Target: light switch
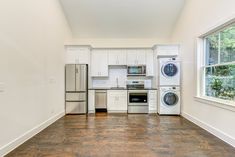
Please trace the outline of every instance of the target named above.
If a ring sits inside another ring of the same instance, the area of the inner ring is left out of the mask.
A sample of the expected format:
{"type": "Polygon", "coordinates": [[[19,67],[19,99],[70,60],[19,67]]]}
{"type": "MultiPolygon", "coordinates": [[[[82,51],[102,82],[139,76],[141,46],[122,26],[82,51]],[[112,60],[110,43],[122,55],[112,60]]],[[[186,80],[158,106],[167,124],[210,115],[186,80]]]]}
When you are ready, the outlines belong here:
{"type": "Polygon", "coordinates": [[[4,82],[0,82],[0,93],[5,92],[5,83],[4,82]]]}

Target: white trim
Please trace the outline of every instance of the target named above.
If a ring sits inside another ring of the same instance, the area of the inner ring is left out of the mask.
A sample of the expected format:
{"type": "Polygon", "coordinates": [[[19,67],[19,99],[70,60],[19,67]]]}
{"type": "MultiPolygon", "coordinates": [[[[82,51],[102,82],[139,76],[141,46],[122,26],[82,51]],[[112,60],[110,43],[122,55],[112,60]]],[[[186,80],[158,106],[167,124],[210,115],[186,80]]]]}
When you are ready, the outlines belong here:
{"type": "Polygon", "coordinates": [[[127,110],[109,110],[106,112],[111,113],[127,113],[127,110]]]}
{"type": "Polygon", "coordinates": [[[196,48],[197,54],[197,60],[196,64],[197,64],[196,66],[197,70],[196,68],[197,76],[197,90],[196,92],[198,96],[201,93],[203,93],[203,88],[202,88],[204,83],[204,79],[203,78],[205,77],[202,77],[204,73],[203,74],[202,68],[201,68],[205,61],[204,62],[204,57],[203,53],[204,49],[203,43],[204,45],[204,40],[201,38],[197,38],[196,45],[197,43],[197,50],[196,48]]]}
{"type": "Polygon", "coordinates": [[[12,141],[0,148],[0,156],[4,156],[22,144],[26,141],[28,140],[40,132],[53,123],[57,120],[65,115],[65,113],[66,112],[62,111],[61,112],[53,116],[47,120],[38,125],[30,130],[26,132],[12,141]]]}
{"type": "Polygon", "coordinates": [[[220,29],[221,29],[235,22],[235,13],[233,13],[232,16],[225,18],[224,18],[218,22],[214,25],[208,28],[197,36],[200,38],[202,38],[219,30],[220,29]]]}
{"type": "MultiPolygon", "coordinates": [[[[220,63],[220,57],[219,55],[218,62],[219,63],[212,65],[206,65],[205,62],[205,51],[206,53],[205,46],[204,47],[205,43],[204,37],[216,32],[220,32],[221,30],[222,29],[232,24],[233,23],[235,23],[235,14],[233,14],[233,15],[227,18],[220,21],[214,26],[210,28],[206,31],[197,36],[197,48],[196,52],[197,56],[197,66],[196,64],[197,70],[196,69],[197,75],[197,85],[196,94],[197,92],[196,100],[199,101],[203,101],[203,103],[210,104],[212,104],[218,107],[231,110],[234,111],[234,106],[235,106],[233,102],[220,99],[213,98],[204,96],[205,94],[204,88],[205,86],[205,72],[204,72],[206,67],[211,67],[224,65],[233,64],[235,63],[234,61],[226,63],[220,63]]],[[[219,51],[218,56],[220,53],[220,48],[219,51]]]]}
{"type": "Polygon", "coordinates": [[[95,110],[89,110],[88,113],[95,113],[95,110]]]}
{"type": "Polygon", "coordinates": [[[233,64],[231,65],[235,64],[235,61],[230,61],[232,62],[228,62],[217,64],[216,64],[201,66],[206,68],[209,67],[213,67],[220,66],[229,65],[233,64]]]}
{"type": "Polygon", "coordinates": [[[220,108],[226,109],[231,111],[235,111],[235,102],[226,100],[218,99],[206,96],[196,96],[195,99],[197,101],[205,104],[212,105],[213,105],[220,108]]]}
{"type": "Polygon", "coordinates": [[[195,117],[192,116],[187,113],[183,112],[181,115],[188,120],[194,123],[200,127],[204,129],[220,139],[234,147],[235,147],[235,138],[234,138],[231,136],[216,128],[200,120],[195,117]]]}
{"type": "Polygon", "coordinates": [[[149,112],[150,114],[153,113],[157,113],[157,110],[149,110],[148,114],[149,112]]]}

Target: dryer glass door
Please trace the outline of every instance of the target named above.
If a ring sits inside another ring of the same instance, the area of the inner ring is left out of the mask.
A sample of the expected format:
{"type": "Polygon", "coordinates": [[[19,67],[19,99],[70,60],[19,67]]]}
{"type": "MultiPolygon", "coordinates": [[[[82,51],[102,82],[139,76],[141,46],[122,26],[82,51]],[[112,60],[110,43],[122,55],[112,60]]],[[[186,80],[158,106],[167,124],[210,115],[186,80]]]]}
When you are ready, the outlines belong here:
{"type": "Polygon", "coordinates": [[[167,92],[164,96],[163,99],[164,103],[169,106],[172,106],[177,104],[179,99],[177,95],[175,93],[171,92],[167,92]]]}
{"type": "Polygon", "coordinates": [[[176,75],[178,71],[178,70],[177,66],[173,63],[167,63],[167,64],[163,66],[162,71],[163,75],[164,75],[168,77],[172,77],[176,75]]]}

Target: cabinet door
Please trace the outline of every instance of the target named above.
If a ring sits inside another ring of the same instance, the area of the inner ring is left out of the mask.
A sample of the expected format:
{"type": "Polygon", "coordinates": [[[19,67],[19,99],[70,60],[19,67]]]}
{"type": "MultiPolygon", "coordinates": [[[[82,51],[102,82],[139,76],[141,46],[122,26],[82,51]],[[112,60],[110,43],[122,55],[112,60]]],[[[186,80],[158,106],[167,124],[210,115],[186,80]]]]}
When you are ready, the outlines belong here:
{"type": "Polygon", "coordinates": [[[106,50],[100,49],[102,50],[95,50],[92,52],[91,61],[91,76],[94,77],[108,77],[108,55],[107,50],[106,50]]]}
{"type": "Polygon", "coordinates": [[[117,65],[126,65],[127,63],[126,50],[124,49],[120,49],[117,53],[117,65]]]}
{"type": "Polygon", "coordinates": [[[118,52],[115,50],[110,49],[108,52],[108,64],[111,65],[117,65],[118,63],[118,52]]]}
{"type": "Polygon", "coordinates": [[[121,112],[126,112],[127,110],[127,90],[108,90],[108,96],[107,105],[108,111],[115,112],[115,111],[118,112],[118,111],[121,112]]]}
{"type": "Polygon", "coordinates": [[[90,62],[90,47],[86,46],[66,46],[66,64],[89,64],[90,62]]]}
{"type": "Polygon", "coordinates": [[[108,90],[107,93],[107,110],[110,111],[115,111],[116,109],[116,103],[117,97],[116,99],[116,94],[115,90],[108,90]]]}
{"type": "Polygon", "coordinates": [[[109,49],[108,52],[109,57],[108,58],[108,64],[111,65],[126,65],[126,51],[123,49],[109,49]]]}
{"type": "Polygon", "coordinates": [[[138,64],[137,61],[137,51],[135,50],[130,49],[128,50],[127,51],[127,65],[134,65],[138,64]]]}
{"type": "Polygon", "coordinates": [[[149,93],[149,112],[156,113],[157,109],[157,90],[149,90],[148,95],[149,93]]]}
{"type": "Polygon", "coordinates": [[[94,113],[95,111],[95,90],[88,90],[88,112],[90,113],[94,113]]]}
{"type": "Polygon", "coordinates": [[[99,69],[99,65],[97,57],[99,57],[99,54],[95,54],[98,52],[92,52],[91,57],[91,76],[94,77],[98,77],[100,72],[99,69]]]}
{"type": "Polygon", "coordinates": [[[141,65],[145,65],[146,63],[146,56],[144,48],[143,50],[141,49],[137,51],[136,54],[136,64],[141,65]]]}
{"type": "Polygon", "coordinates": [[[162,46],[157,46],[157,55],[160,56],[178,56],[179,54],[179,45],[160,45],[162,46]]]}
{"type": "Polygon", "coordinates": [[[149,49],[150,50],[146,50],[146,75],[149,76],[154,76],[154,56],[153,51],[149,49]]]}
{"type": "Polygon", "coordinates": [[[124,91],[119,91],[119,94],[116,96],[118,96],[118,100],[117,107],[118,105],[118,110],[123,111],[127,111],[127,90],[122,90],[124,91]]]}

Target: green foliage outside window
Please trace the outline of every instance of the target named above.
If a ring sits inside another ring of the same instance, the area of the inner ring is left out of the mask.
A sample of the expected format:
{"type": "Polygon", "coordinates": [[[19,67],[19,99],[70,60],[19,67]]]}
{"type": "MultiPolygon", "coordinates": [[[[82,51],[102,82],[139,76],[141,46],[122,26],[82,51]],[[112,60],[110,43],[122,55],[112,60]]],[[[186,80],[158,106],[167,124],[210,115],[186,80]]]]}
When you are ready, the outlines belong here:
{"type": "Polygon", "coordinates": [[[206,64],[209,67],[205,67],[205,95],[210,96],[222,99],[231,100],[235,101],[235,62],[234,64],[235,58],[235,26],[230,26],[230,27],[206,37],[206,64]]]}

